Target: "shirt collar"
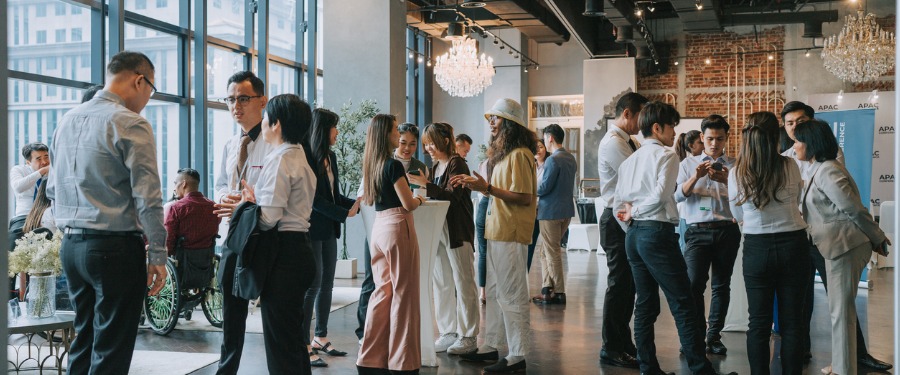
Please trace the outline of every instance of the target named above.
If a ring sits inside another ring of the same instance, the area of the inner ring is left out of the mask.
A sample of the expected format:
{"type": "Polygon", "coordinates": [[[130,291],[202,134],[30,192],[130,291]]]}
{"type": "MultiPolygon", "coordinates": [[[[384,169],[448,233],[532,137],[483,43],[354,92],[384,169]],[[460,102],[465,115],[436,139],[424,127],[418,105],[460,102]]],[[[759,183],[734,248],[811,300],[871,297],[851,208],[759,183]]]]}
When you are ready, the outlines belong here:
{"type": "Polygon", "coordinates": [[[612,132],[618,135],[627,141],[628,140],[630,139],[630,135],[622,129],[615,125],[609,125],[609,127],[608,132],[612,132]]]}
{"type": "Polygon", "coordinates": [[[657,140],[652,138],[647,138],[642,142],[642,146],[647,145],[654,144],[659,146],[662,147],[662,143],[657,140]]]}
{"type": "Polygon", "coordinates": [[[256,141],[261,132],[261,123],[259,123],[250,130],[249,133],[245,133],[242,129],[241,133],[241,137],[242,136],[246,135],[250,137],[252,141],[256,141]]]}
{"type": "Polygon", "coordinates": [[[111,101],[115,102],[120,105],[125,106],[125,104],[124,99],[123,99],[118,95],[114,93],[110,92],[106,90],[99,90],[94,96],[98,97],[111,101]]]}
{"type": "Polygon", "coordinates": [[[723,162],[727,161],[726,155],[727,154],[723,153],[718,158],[714,159],[710,156],[704,152],[703,152],[699,155],[698,156],[700,161],[712,160],[715,161],[723,162]]]}
{"type": "Polygon", "coordinates": [[[196,192],[190,192],[185,195],[184,198],[200,198],[204,197],[203,193],[198,191],[194,191],[196,192]]]}

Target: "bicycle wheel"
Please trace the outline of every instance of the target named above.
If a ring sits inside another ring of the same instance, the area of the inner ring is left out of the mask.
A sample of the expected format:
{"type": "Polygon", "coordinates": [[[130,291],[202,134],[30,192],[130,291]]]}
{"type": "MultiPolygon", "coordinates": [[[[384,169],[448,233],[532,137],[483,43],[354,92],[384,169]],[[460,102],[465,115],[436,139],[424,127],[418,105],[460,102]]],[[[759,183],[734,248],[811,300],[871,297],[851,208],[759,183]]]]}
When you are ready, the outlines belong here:
{"type": "MultiPolygon", "coordinates": [[[[221,328],[223,324],[223,295],[219,287],[216,273],[214,273],[209,285],[201,302],[201,306],[205,316],[212,326],[219,328],[221,328]]],[[[219,255],[215,255],[212,269],[217,270],[220,257],[219,255]]]]}
{"type": "Polygon", "coordinates": [[[166,335],[173,330],[177,322],[179,314],[181,293],[180,294],[179,283],[172,260],[168,260],[166,264],[167,276],[163,287],[157,296],[146,296],[144,303],[144,314],[151,329],[156,333],[160,335],[166,335]]]}

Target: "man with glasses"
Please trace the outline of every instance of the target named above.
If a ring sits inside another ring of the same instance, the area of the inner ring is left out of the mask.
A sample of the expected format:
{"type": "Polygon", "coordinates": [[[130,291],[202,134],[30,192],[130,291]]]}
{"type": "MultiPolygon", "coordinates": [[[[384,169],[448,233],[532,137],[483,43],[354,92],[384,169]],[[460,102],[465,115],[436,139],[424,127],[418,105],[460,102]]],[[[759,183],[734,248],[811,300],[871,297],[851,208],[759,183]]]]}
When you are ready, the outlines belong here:
{"type": "Polygon", "coordinates": [[[165,229],[163,225],[161,185],[158,172],[155,139],[151,125],[140,114],[153,94],[152,83],[155,71],[151,61],[143,53],[124,51],[113,56],[107,67],[106,85],[93,99],[70,110],[61,119],[49,151],[55,166],[48,174],[47,197],[54,202],[56,223],[64,232],[60,254],[75,312],[74,326],[77,333],[69,351],[68,372],[75,374],[123,374],[128,373],[134,349],[142,301],[149,285],[151,295],[157,294],[164,284],[166,276],[165,229]],[[143,234],[149,241],[149,251],[145,252],[143,234]]]}
{"type": "MultiPolygon", "coordinates": [[[[265,156],[273,149],[261,136],[261,124],[267,100],[263,81],[249,71],[241,71],[231,76],[227,83],[228,96],[221,100],[226,103],[235,122],[241,126],[241,132],[232,137],[226,144],[219,160],[220,168],[217,175],[215,186],[216,213],[221,217],[229,217],[241,198],[241,181],[245,180],[248,186],[254,186],[262,169],[265,156]]],[[[218,277],[223,295],[223,337],[219,366],[217,374],[237,374],[243,349],[249,301],[235,296],[232,293],[237,254],[226,248],[223,252],[218,272],[218,277]]]]}

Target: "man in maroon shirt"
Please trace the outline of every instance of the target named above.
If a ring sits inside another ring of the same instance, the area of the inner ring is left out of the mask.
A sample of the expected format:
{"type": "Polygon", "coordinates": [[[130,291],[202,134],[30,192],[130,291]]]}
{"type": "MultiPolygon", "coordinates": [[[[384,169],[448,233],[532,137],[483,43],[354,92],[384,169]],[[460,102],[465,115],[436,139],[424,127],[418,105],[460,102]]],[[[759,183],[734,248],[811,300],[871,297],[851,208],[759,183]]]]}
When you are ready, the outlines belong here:
{"type": "Polygon", "coordinates": [[[215,240],[221,218],[214,214],[214,202],[208,199],[199,191],[200,175],[195,169],[185,168],[179,170],[175,180],[175,196],[179,199],[171,205],[165,218],[164,224],[167,231],[166,246],[170,256],[174,255],[177,238],[184,237],[182,248],[186,250],[207,249],[215,246],[215,240]]]}

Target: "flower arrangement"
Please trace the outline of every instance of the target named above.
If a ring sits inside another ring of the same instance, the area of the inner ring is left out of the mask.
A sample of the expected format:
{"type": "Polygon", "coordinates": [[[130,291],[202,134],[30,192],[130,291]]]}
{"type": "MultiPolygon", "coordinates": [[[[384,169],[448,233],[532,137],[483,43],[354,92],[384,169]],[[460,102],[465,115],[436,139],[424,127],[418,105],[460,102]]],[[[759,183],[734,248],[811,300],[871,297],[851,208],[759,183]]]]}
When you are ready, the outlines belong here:
{"type": "Polygon", "coordinates": [[[9,273],[10,277],[21,272],[26,272],[31,274],[46,273],[57,275],[61,272],[61,264],[59,255],[59,251],[61,246],[61,234],[57,231],[50,236],[45,232],[32,232],[27,233],[21,238],[17,240],[15,250],[9,256],[9,273]]]}

